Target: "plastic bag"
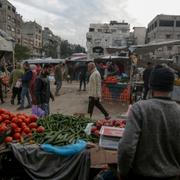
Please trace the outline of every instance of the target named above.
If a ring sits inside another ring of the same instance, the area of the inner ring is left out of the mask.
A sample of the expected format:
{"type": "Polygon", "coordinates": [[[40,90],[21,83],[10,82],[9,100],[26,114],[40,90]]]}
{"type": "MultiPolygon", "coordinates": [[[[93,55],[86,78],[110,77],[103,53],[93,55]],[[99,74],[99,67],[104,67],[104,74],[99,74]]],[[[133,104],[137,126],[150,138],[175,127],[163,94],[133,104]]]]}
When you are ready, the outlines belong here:
{"type": "Polygon", "coordinates": [[[44,111],[39,107],[37,105],[33,105],[32,108],[32,114],[33,114],[39,117],[44,117],[45,115],[45,111],[44,111]]]}
{"type": "Polygon", "coordinates": [[[94,123],[88,123],[84,131],[87,135],[91,135],[91,129],[94,123]]]}
{"type": "Polygon", "coordinates": [[[54,146],[50,144],[42,144],[41,147],[44,151],[60,155],[65,156],[71,156],[77,154],[86,148],[87,143],[86,142],[82,140],[78,140],[77,143],[63,146],[54,146]]]}

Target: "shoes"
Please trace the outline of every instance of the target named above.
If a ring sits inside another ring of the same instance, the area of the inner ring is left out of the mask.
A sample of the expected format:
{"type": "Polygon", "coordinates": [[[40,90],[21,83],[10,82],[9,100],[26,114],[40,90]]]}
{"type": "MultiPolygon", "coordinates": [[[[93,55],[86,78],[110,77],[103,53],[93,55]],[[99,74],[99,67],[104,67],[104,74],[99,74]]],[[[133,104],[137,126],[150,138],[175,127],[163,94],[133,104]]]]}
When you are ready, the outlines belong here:
{"type": "Polygon", "coordinates": [[[105,118],[106,120],[110,120],[112,118],[110,116],[106,116],[105,118]]]}
{"type": "Polygon", "coordinates": [[[22,103],[18,102],[17,105],[20,105],[22,103]]]}
{"type": "Polygon", "coordinates": [[[86,89],[83,89],[83,91],[86,91],[86,89]]]}
{"type": "Polygon", "coordinates": [[[21,107],[21,106],[16,109],[18,110],[24,110],[24,107],[21,107]]]}

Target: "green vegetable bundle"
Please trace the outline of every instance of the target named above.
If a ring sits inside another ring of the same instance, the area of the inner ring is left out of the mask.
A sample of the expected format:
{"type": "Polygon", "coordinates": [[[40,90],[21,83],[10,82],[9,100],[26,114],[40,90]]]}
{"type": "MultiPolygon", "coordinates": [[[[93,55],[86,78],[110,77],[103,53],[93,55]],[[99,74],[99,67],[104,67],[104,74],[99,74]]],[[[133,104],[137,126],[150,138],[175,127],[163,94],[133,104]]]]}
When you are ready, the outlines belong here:
{"type": "Polygon", "coordinates": [[[79,139],[84,139],[82,140],[93,142],[97,142],[98,138],[93,135],[87,135],[84,131],[88,123],[92,123],[93,122],[91,119],[82,117],[67,116],[60,114],[52,114],[52,115],[42,118],[37,121],[37,124],[42,126],[45,128],[45,132],[40,134],[38,133],[34,133],[33,135],[33,139],[38,143],[43,144],[41,143],[46,143],[54,145],[58,145],[61,146],[74,143],[79,139]]]}

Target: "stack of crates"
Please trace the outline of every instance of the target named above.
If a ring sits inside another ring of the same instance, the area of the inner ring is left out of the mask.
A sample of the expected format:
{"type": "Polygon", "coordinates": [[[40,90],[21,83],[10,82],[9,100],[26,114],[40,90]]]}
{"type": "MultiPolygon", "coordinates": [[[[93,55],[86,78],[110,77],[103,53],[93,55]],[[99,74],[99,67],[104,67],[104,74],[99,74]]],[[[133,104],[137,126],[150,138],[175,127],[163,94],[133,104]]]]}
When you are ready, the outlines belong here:
{"type": "Polygon", "coordinates": [[[125,84],[126,85],[115,84],[103,83],[102,88],[102,97],[104,100],[111,101],[125,102],[129,102],[130,98],[130,86],[125,84]]]}

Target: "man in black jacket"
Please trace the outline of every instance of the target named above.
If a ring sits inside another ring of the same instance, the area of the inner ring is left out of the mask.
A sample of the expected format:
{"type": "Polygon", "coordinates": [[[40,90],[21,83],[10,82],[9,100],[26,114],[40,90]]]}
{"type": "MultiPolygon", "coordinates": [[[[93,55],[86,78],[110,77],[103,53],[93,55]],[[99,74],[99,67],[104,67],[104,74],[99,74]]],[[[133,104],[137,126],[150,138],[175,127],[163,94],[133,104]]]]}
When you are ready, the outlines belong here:
{"type": "Polygon", "coordinates": [[[48,76],[50,73],[51,69],[50,65],[45,65],[42,70],[40,76],[38,77],[37,78],[35,82],[35,96],[37,101],[37,105],[43,110],[45,111],[45,115],[48,115],[50,112],[49,107],[49,103],[51,97],[52,101],[54,101],[54,98],[52,92],[51,94],[50,86],[50,82],[48,76]]]}

